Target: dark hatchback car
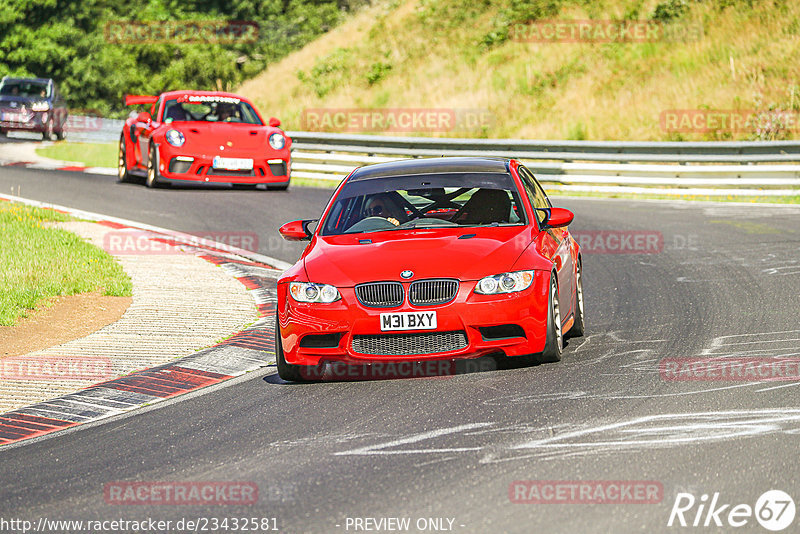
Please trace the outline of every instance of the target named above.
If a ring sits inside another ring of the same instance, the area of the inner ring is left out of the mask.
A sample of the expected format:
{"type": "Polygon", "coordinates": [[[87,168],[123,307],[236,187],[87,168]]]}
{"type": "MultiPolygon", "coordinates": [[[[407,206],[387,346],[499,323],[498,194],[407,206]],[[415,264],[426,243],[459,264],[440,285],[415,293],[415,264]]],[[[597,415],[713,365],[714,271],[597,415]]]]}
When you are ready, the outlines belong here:
{"type": "Polygon", "coordinates": [[[68,114],[66,104],[53,80],[44,78],[17,78],[6,76],[0,82],[0,134],[4,135],[9,131],[25,131],[41,133],[44,140],[50,140],[54,133],[58,139],[65,139],[65,125],[68,114]]]}

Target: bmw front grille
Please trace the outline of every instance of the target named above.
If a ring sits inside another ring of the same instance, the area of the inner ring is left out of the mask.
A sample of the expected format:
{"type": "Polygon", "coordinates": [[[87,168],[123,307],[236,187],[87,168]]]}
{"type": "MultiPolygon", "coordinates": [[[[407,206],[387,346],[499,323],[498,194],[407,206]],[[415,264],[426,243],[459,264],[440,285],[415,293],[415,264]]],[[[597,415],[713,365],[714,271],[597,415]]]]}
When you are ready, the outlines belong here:
{"type": "Polygon", "coordinates": [[[374,282],[370,283],[360,284],[355,287],[356,296],[361,304],[367,307],[382,308],[396,307],[401,305],[404,300],[404,289],[401,283],[397,282],[374,282]]]}

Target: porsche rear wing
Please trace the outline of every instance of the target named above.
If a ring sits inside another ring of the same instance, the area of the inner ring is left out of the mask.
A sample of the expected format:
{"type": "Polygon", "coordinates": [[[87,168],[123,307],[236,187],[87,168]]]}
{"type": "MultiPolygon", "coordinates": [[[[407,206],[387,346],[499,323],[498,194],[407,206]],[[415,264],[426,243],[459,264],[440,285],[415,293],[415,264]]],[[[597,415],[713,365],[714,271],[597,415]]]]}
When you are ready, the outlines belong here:
{"type": "Polygon", "coordinates": [[[158,96],[144,95],[125,95],[125,106],[144,104],[152,104],[158,101],[158,96]]]}

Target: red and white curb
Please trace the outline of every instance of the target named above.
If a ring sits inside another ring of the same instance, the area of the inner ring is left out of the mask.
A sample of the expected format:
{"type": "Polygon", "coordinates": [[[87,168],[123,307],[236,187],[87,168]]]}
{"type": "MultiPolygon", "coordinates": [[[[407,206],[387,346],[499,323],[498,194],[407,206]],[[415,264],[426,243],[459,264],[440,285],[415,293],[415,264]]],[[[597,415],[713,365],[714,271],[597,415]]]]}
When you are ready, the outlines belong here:
{"type": "Polygon", "coordinates": [[[121,219],[0,194],[0,200],[12,200],[31,205],[49,208],[114,227],[150,231],[154,240],[162,240],[168,235],[171,242],[184,237],[188,247],[193,247],[202,258],[221,267],[251,290],[261,318],[256,323],[214,346],[166,364],[138,371],[122,377],[97,384],[82,390],[11,411],[0,415],[0,446],[14,443],[84,424],[105,419],[237,377],[249,372],[274,364],[274,316],[276,304],[276,282],[281,271],[289,265],[279,260],[185,234],[121,219]]]}

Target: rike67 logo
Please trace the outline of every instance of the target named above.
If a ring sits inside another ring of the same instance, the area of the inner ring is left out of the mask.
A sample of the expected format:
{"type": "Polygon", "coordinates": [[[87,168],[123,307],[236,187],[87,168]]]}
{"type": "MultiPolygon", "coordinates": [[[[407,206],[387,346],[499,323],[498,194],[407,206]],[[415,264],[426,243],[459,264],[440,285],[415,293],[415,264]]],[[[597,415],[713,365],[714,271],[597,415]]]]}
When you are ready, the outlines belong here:
{"type": "Polygon", "coordinates": [[[796,513],[795,504],[791,496],[780,490],[770,490],[762,494],[757,500],[754,507],[744,503],[733,505],[722,500],[719,492],[715,492],[709,499],[709,494],[703,494],[698,500],[692,493],[678,493],[674,503],[667,523],[668,527],[676,526],[685,527],[730,527],[737,528],[749,524],[753,518],[764,528],[770,531],[782,531],[793,524],[796,513]]]}

